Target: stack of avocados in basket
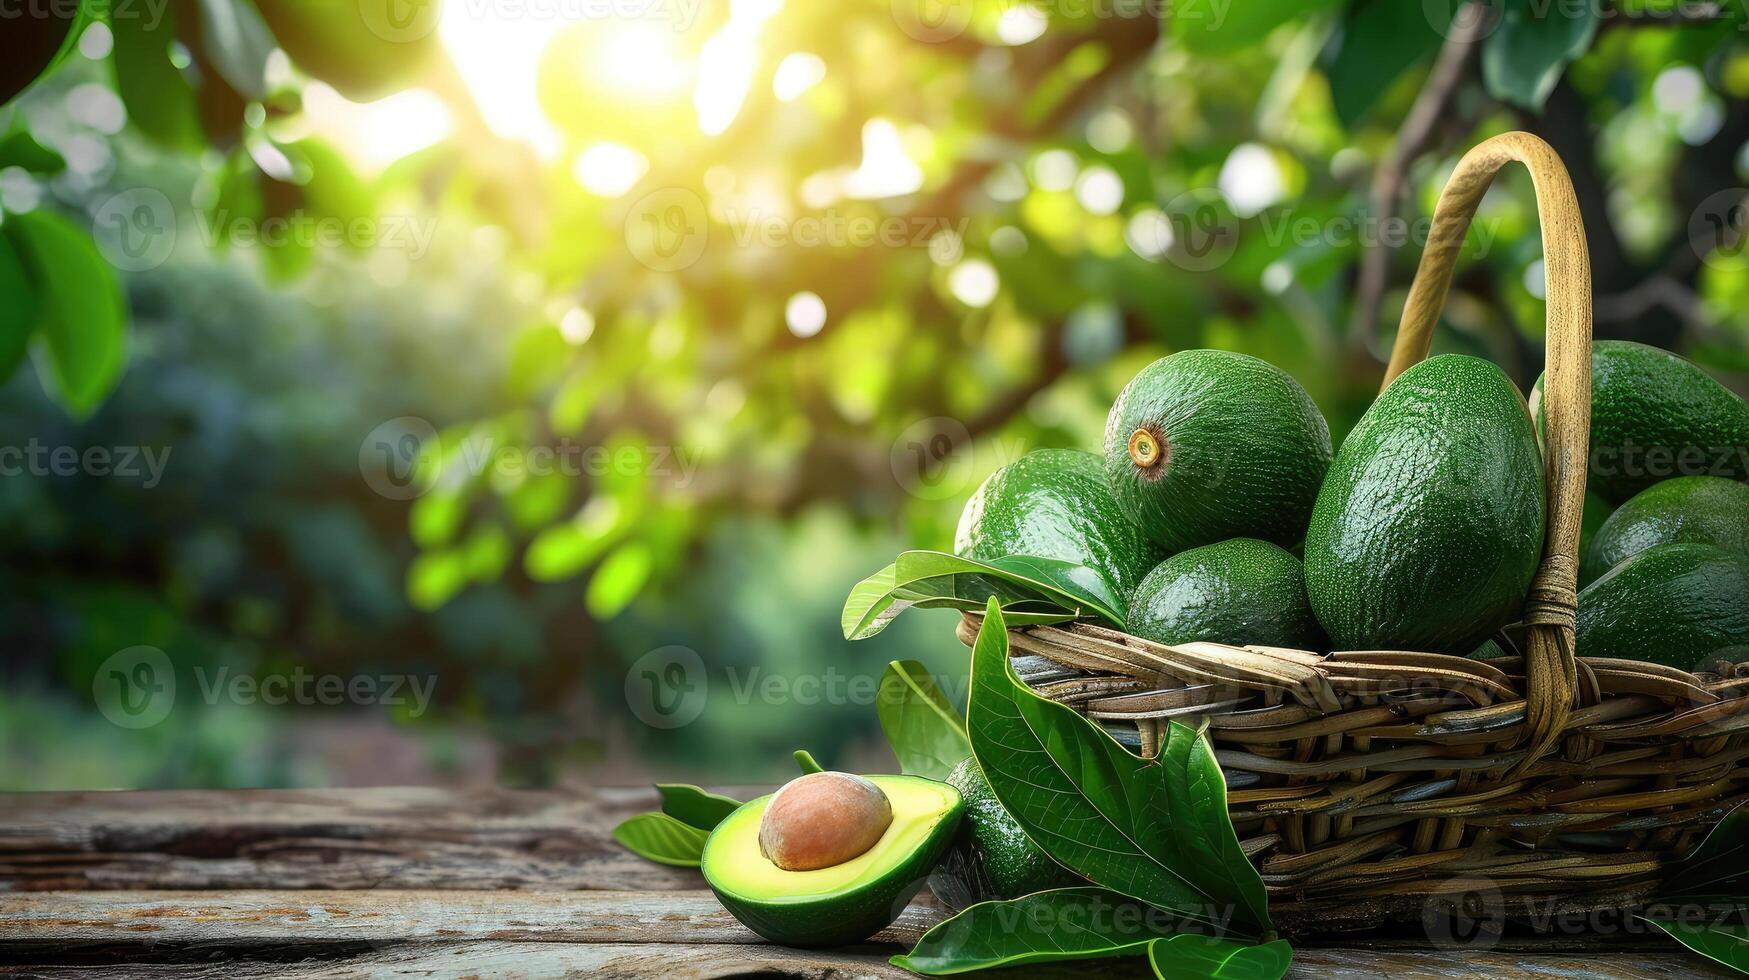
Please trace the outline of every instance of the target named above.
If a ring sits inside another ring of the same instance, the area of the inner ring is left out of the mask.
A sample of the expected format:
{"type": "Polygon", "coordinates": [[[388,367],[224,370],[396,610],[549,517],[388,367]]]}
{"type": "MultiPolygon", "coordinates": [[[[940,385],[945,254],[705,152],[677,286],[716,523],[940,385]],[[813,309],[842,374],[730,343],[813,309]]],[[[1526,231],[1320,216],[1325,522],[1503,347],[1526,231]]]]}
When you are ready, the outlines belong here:
{"type": "MultiPolygon", "coordinates": [[[[1089,565],[1127,599],[1125,631],[1169,646],[1200,641],[1311,650],[1398,650],[1498,658],[1506,654],[1505,630],[1518,622],[1543,556],[1547,525],[1539,382],[1529,400],[1499,367],[1479,358],[1445,353],[1411,366],[1380,395],[1335,453],[1324,418],[1299,382],[1266,362],[1237,353],[1192,349],[1155,360],[1126,385],[1110,412],[1104,438],[1104,486],[1089,479],[1090,456],[1069,450],[1036,450],[991,475],[965,508],[955,543],[959,555],[985,560],[1020,552],[1089,565]]],[[[1694,670],[1749,656],[1749,411],[1742,399],[1683,358],[1650,347],[1607,341],[1596,344],[1592,467],[1577,638],[1579,656],[1634,658],[1694,670]],[[1641,450],[1612,470],[1610,450],[1641,450]]],[[[967,823],[945,865],[958,898],[1004,898],[1074,882],[1030,842],[992,797],[979,795],[976,765],[956,783],[968,800],[967,823]]]]}

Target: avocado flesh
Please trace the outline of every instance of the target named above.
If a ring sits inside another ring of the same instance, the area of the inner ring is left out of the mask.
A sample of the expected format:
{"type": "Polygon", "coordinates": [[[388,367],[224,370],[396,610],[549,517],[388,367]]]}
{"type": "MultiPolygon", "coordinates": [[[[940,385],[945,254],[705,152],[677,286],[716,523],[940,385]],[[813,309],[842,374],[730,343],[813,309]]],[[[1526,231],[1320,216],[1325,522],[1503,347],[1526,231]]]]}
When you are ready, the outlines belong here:
{"type": "Polygon", "coordinates": [[[1336,455],[1313,512],[1305,549],[1305,573],[1310,604],[1337,649],[1393,649],[1466,655],[1519,614],[1543,553],[1545,524],[1542,462],[1523,397],[1501,370],[1487,361],[1463,355],[1439,355],[1409,368],[1374,402],[1336,455]]]}
{"type": "Polygon", "coordinates": [[[1260,359],[1227,351],[1187,350],[1159,359],[1140,371],[1120,393],[1108,416],[1104,440],[1104,469],[1112,493],[1126,516],[1168,554],[1236,537],[1253,537],[1291,548],[1303,539],[1308,518],[1333,455],[1328,425],[1307,391],[1286,372],[1260,359]],[[1156,463],[1139,465],[1133,444],[1139,430],[1149,433],[1149,444],[1160,447],[1156,463]]]}
{"type": "Polygon", "coordinates": [[[954,837],[963,807],[958,791],[947,784],[919,777],[874,775],[866,777],[885,793],[893,810],[893,822],[870,850],[842,864],[810,871],[784,871],[761,854],[758,839],[761,820],[773,796],[763,796],[744,805],[724,819],[708,837],[699,867],[722,904],[741,922],[769,941],[791,946],[828,946],[859,942],[884,928],[897,917],[954,837]]]}
{"type": "Polygon", "coordinates": [[[1010,813],[997,801],[975,759],[967,758],[948,775],[948,783],[958,789],[965,803],[965,816],[955,842],[930,880],[931,891],[944,903],[957,910],[978,902],[1014,898],[1044,890],[1085,885],[1086,881],[1055,862],[1031,841],[1010,813]]]}
{"type": "MultiPolygon", "coordinates": [[[[1749,404],[1693,363],[1674,353],[1639,343],[1606,340],[1593,343],[1589,475],[1589,486],[1614,504],[1622,502],[1662,480],[1678,476],[1707,475],[1749,482],[1749,404]]],[[[1543,393],[1545,379],[1540,377],[1533,390],[1532,404],[1539,431],[1544,431],[1543,393]]]]}
{"type": "Polygon", "coordinates": [[[1749,557],[1706,544],[1667,544],[1653,547],[1626,560],[1579,593],[1575,651],[1579,656],[1640,660],[1691,671],[1710,669],[1717,660],[1739,662],[1749,657],[1749,557]]]}
{"type": "Polygon", "coordinates": [[[1099,456],[1079,450],[1043,449],[1031,451],[993,473],[967,501],[956,532],[955,554],[984,562],[1012,555],[1027,555],[1064,561],[1092,568],[1106,579],[1116,596],[1126,597],[1163,554],[1123,516],[1106,483],[1099,456]]]}
{"type": "Polygon", "coordinates": [[[1322,649],[1326,640],[1308,602],[1302,563],[1279,546],[1255,539],[1240,538],[1192,549],[1167,559],[1149,573],[1130,600],[1129,632],[1167,645],[1206,640],[1236,645],[1265,645],[1310,650],[1322,649]]]}
{"type": "Polygon", "coordinates": [[[1628,500],[1601,525],[1582,564],[1581,582],[1588,584],[1634,555],[1659,545],[1675,543],[1710,544],[1738,554],[1749,554],[1749,485],[1709,475],[1677,478],[1658,483],[1628,500]]]}

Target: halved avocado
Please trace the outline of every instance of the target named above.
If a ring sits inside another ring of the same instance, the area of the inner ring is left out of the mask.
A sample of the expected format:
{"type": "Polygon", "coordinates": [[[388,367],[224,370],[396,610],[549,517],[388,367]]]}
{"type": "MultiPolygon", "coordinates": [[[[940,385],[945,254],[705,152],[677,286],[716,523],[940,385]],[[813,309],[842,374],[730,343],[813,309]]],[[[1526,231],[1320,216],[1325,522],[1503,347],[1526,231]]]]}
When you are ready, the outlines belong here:
{"type": "Polygon", "coordinates": [[[866,777],[885,793],[892,807],[892,823],[871,849],[844,863],[811,871],[785,871],[762,855],[759,838],[762,819],[772,794],[749,801],[720,822],[707,839],[700,866],[706,881],[726,909],[750,929],[772,942],[799,947],[835,946],[863,941],[895,920],[954,838],[964,808],[958,790],[944,783],[915,776],[877,775],[866,777]]]}

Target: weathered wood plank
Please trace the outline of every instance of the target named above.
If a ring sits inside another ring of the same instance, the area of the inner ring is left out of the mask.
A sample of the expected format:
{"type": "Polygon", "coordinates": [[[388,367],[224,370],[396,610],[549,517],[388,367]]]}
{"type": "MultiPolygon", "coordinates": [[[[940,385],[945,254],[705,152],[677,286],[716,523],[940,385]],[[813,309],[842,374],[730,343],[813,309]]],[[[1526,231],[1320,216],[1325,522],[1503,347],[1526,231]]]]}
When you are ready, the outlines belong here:
{"type": "MultiPolygon", "coordinates": [[[[479,968],[486,971],[501,948],[540,950],[526,975],[563,975],[568,970],[607,971],[606,975],[718,976],[708,969],[763,970],[780,961],[793,976],[894,975],[881,965],[941,917],[938,909],[917,905],[865,947],[815,954],[770,947],[724,912],[708,892],[628,892],[332,891],[296,890],[225,892],[66,892],[0,896],[0,966],[21,967],[59,963],[70,969],[94,960],[195,964],[217,960],[248,964],[251,975],[302,976],[300,963],[317,960],[329,968],[416,972],[433,964],[456,966],[484,958],[479,968]],[[641,972],[624,974],[626,957],[645,957],[641,972]]],[[[1592,977],[1600,980],[1730,976],[1726,972],[1647,936],[1580,936],[1509,940],[1494,950],[1430,948],[1426,940],[1359,940],[1347,948],[1302,947],[1295,953],[1301,976],[1374,977],[1592,977]]]]}
{"type": "Polygon", "coordinates": [[[170,791],[0,794],[0,891],[135,889],[359,888],[668,890],[700,887],[696,874],[639,860],[610,839],[610,827],[625,817],[656,805],[650,789],[597,789],[587,792],[386,788],[353,790],[170,791]]]}
{"type": "MultiPolygon", "coordinates": [[[[128,962],[127,975],[142,978],[174,977],[204,980],[234,980],[240,973],[263,980],[311,980],[315,978],[416,977],[591,978],[595,980],[644,980],[651,977],[679,980],[755,975],[820,980],[914,980],[914,976],[885,963],[893,948],[861,947],[829,951],[795,950],[763,945],[580,944],[511,942],[409,943],[305,960],[264,959],[246,962],[128,962]]],[[[1700,962],[1619,957],[1604,963],[1588,957],[1489,952],[1450,952],[1432,956],[1423,951],[1369,951],[1315,948],[1296,951],[1291,980],[1448,980],[1465,977],[1492,980],[1691,980],[1731,976],[1700,962]]],[[[1030,968],[1011,974],[1034,980],[1138,976],[1135,960],[1109,960],[1030,968]]],[[[0,976],[18,974],[54,978],[90,978],[115,976],[113,964],[19,963],[0,964],[0,976]]]]}

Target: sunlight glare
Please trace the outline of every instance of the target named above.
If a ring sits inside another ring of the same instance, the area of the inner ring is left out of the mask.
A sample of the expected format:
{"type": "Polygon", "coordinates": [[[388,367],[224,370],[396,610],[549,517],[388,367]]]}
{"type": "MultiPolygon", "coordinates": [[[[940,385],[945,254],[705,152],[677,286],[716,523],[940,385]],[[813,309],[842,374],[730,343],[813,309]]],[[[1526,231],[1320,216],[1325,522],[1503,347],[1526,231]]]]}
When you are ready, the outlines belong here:
{"type": "Polygon", "coordinates": [[[591,144],[580,153],[573,168],[574,176],[586,190],[603,197],[618,197],[630,190],[647,171],[649,166],[648,159],[636,150],[618,143],[603,141],[591,144]]]}
{"type": "Polygon", "coordinates": [[[560,151],[561,137],[540,108],[536,73],[541,53],[553,36],[568,24],[564,19],[527,16],[525,11],[500,5],[446,4],[439,27],[441,40],[492,131],[505,139],[526,141],[544,158],[550,159],[560,151]]]}
{"type": "Polygon", "coordinates": [[[915,192],[922,187],[924,175],[920,167],[906,154],[899,131],[892,121],[877,117],[865,123],[862,133],[863,157],[859,168],[845,177],[844,189],[847,196],[856,199],[877,199],[901,196],[915,192]]]}
{"type": "Polygon", "coordinates": [[[408,89],[370,103],[352,103],[326,84],[312,81],[304,90],[304,117],[313,134],[345,150],[346,155],[365,175],[375,175],[394,162],[447,138],[452,130],[452,118],[448,109],[436,95],[421,89],[408,89]]]}
{"type": "Polygon", "coordinates": [[[733,4],[729,22],[707,41],[700,53],[693,99],[700,131],[706,135],[716,135],[725,131],[739,113],[751,86],[758,62],[760,32],[765,21],[782,9],[781,0],[742,0],[733,4]]]}
{"type": "Polygon", "coordinates": [[[792,102],[825,78],[827,68],[825,63],[818,55],[808,52],[792,52],[781,61],[773,77],[773,93],[780,102],[792,102]]]}

